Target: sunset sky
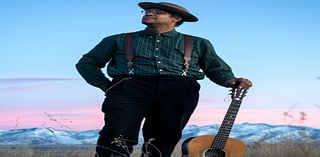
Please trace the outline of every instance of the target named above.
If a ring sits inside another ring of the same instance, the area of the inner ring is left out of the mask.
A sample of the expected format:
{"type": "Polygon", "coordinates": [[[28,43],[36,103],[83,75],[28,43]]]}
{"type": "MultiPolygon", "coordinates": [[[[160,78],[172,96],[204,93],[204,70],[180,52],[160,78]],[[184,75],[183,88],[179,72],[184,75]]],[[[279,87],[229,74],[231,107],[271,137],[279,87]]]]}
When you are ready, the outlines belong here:
{"type": "MultiPolygon", "coordinates": [[[[146,28],[141,22],[141,9],[137,6],[138,0],[94,0],[90,1],[78,0],[56,0],[52,1],[34,0],[12,0],[0,2],[0,130],[35,127],[52,127],[76,130],[99,129],[103,126],[103,114],[100,110],[104,95],[100,90],[89,85],[80,77],[75,68],[75,64],[81,56],[90,50],[105,37],[109,35],[140,30],[146,28]]],[[[215,0],[188,1],[178,0],[173,0],[169,2],[181,4],[200,19],[198,23],[184,23],[177,31],[202,37],[211,41],[217,52],[233,69],[236,76],[249,78],[253,81],[254,85],[245,98],[238,115],[236,122],[303,125],[320,128],[320,121],[317,117],[320,113],[319,93],[320,85],[320,13],[319,9],[320,1],[316,0],[231,0],[227,1],[215,0]]],[[[196,125],[220,124],[229,104],[228,89],[216,85],[206,79],[200,81],[202,86],[199,105],[189,123],[196,125]]]]}

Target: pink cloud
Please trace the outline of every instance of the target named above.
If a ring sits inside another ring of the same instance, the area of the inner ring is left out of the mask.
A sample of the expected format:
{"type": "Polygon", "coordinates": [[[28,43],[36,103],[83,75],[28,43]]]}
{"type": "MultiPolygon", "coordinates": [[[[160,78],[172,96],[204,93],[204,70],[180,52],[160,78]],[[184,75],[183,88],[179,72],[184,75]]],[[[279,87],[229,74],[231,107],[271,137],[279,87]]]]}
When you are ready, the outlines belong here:
{"type": "Polygon", "coordinates": [[[52,110],[48,111],[48,109],[40,109],[7,111],[2,113],[0,119],[0,129],[13,129],[20,128],[41,127],[51,127],[65,129],[77,130],[100,129],[103,124],[103,114],[100,110],[100,108],[94,107],[83,107],[73,108],[69,107],[62,110],[52,110]]]}
{"type": "MultiPolygon", "coordinates": [[[[80,130],[101,129],[104,123],[103,114],[100,110],[100,105],[88,105],[76,107],[73,105],[65,105],[71,107],[56,109],[50,109],[52,110],[37,108],[39,109],[10,110],[1,113],[0,118],[0,129],[28,128],[33,127],[52,127],[62,129],[80,130]]],[[[316,109],[307,109],[291,110],[289,113],[286,109],[269,110],[247,109],[240,109],[235,122],[238,123],[245,123],[243,122],[256,123],[281,124],[302,125],[320,128],[320,124],[318,118],[319,111],[316,109]]],[[[198,125],[221,124],[224,116],[227,109],[220,109],[200,108],[195,111],[188,124],[189,125],[198,125]]]]}
{"type": "Polygon", "coordinates": [[[44,83],[61,81],[60,82],[68,81],[72,81],[79,80],[78,78],[66,77],[13,77],[11,78],[0,78],[0,92],[3,91],[5,92],[10,91],[28,91],[38,89],[45,89],[48,85],[42,84],[44,83]]]}
{"type": "Polygon", "coordinates": [[[66,77],[52,77],[54,78],[50,77],[17,77],[15,78],[0,78],[0,83],[8,84],[8,83],[12,84],[21,83],[32,83],[41,82],[58,81],[63,81],[78,80],[78,78],[66,77]]]}
{"type": "MultiPolygon", "coordinates": [[[[242,123],[246,122],[253,123],[261,123],[276,124],[297,125],[301,125],[320,128],[320,124],[318,118],[319,111],[312,109],[305,109],[293,110],[286,114],[286,109],[269,110],[247,109],[240,110],[234,123],[242,123]]],[[[222,121],[227,110],[219,109],[217,110],[199,110],[195,112],[189,122],[189,124],[200,125],[217,124],[221,124],[222,121]]]]}

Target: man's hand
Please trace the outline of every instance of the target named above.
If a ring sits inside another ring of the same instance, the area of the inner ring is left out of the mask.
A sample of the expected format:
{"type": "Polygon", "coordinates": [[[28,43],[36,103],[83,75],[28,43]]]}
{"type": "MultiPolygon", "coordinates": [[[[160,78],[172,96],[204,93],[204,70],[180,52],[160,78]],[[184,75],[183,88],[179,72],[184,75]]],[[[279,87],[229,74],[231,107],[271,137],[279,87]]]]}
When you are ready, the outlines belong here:
{"type": "Polygon", "coordinates": [[[239,88],[250,89],[248,88],[252,87],[252,82],[250,80],[243,78],[233,78],[235,79],[231,79],[226,81],[226,85],[230,86],[229,87],[235,88],[239,88]]]}

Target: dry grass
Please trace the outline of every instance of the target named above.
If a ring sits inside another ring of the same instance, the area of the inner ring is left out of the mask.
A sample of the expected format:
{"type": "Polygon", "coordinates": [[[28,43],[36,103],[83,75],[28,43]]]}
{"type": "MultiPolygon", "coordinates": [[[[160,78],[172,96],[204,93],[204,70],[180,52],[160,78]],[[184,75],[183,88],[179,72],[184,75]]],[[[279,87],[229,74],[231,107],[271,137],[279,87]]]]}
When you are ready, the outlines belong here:
{"type": "Polygon", "coordinates": [[[301,144],[285,143],[275,144],[259,144],[258,143],[254,144],[248,145],[248,150],[246,156],[247,157],[320,157],[320,144],[313,144],[309,143],[301,144]]]}
{"type": "Polygon", "coordinates": [[[81,145],[77,146],[73,145],[61,145],[41,146],[20,145],[18,146],[0,146],[0,157],[93,157],[94,151],[94,146],[90,145],[81,145]]]}
{"type": "MultiPolygon", "coordinates": [[[[26,145],[24,146],[0,146],[0,157],[94,157],[94,151],[95,147],[92,145],[82,145],[76,146],[60,145],[35,147],[26,145]]],[[[259,144],[257,143],[255,144],[248,145],[248,149],[246,157],[320,157],[320,153],[319,144],[294,144],[290,143],[272,144],[259,144]]],[[[180,157],[181,153],[178,146],[174,152],[172,157],[180,157]]],[[[132,157],[139,157],[139,149],[136,147],[132,157]]]]}

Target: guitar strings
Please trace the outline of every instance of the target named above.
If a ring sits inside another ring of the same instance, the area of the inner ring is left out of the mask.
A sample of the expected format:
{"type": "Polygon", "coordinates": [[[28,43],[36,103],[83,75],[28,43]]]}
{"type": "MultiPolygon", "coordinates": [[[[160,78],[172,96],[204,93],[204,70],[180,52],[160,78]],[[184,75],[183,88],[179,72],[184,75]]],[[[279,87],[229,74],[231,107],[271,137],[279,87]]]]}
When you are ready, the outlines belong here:
{"type": "Polygon", "coordinates": [[[214,150],[209,152],[209,157],[213,157],[216,154],[220,153],[220,148],[222,149],[221,151],[223,152],[223,149],[225,145],[227,142],[229,134],[231,130],[236,116],[229,116],[227,115],[232,114],[236,115],[239,110],[241,103],[241,101],[237,100],[238,101],[232,100],[232,102],[230,103],[235,104],[234,105],[230,105],[225,117],[222,123],[222,125],[226,125],[229,127],[224,127],[219,130],[218,133],[214,139],[213,143],[211,146],[211,148],[213,148],[217,147],[217,149],[212,149],[214,150]],[[233,106],[236,105],[238,105],[235,107],[233,106]],[[223,135],[225,136],[220,136],[223,135]],[[228,137],[227,135],[228,133],[228,137]]]}
{"type": "MultiPolygon", "coordinates": [[[[231,91],[231,100],[232,100],[231,104],[228,109],[224,119],[222,123],[222,125],[226,125],[226,121],[229,126],[229,131],[228,129],[227,131],[228,127],[224,127],[220,129],[222,130],[219,129],[218,133],[213,140],[214,140],[211,146],[211,148],[215,148],[213,147],[215,146],[222,149],[221,151],[223,152],[224,147],[227,142],[230,132],[234,123],[234,121],[239,110],[242,100],[245,95],[247,91],[247,89],[239,88],[241,89],[236,88],[232,88],[231,91]],[[219,137],[224,134],[222,133],[228,133],[228,136],[225,136],[219,137]],[[233,112],[234,116],[232,116],[228,117],[228,115],[232,113],[233,112]],[[222,140],[219,140],[219,138],[222,138],[222,140]]],[[[214,150],[209,152],[209,157],[213,157],[213,155],[218,153],[220,149],[214,149],[214,150]]]]}

